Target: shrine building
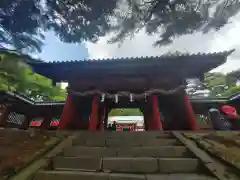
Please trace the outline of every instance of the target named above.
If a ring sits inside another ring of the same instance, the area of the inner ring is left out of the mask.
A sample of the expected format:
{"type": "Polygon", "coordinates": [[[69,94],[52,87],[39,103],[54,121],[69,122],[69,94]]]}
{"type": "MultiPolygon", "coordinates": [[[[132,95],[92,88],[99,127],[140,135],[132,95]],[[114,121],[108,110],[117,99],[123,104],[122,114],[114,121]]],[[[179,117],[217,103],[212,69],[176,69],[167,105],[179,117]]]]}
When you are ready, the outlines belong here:
{"type": "Polygon", "coordinates": [[[143,117],[141,116],[110,116],[108,119],[108,123],[111,124],[113,124],[115,121],[116,125],[117,131],[124,131],[124,129],[128,129],[128,131],[143,131],[144,129],[144,124],[143,117]]]}
{"type": "Polygon", "coordinates": [[[118,59],[90,60],[77,61],[41,62],[31,62],[30,64],[35,72],[51,79],[54,83],[63,82],[68,82],[68,95],[60,119],[59,130],[72,129],[87,129],[90,131],[101,131],[105,129],[107,125],[108,113],[115,108],[138,108],[142,111],[144,118],[144,126],[145,130],[198,130],[195,114],[185,89],[186,85],[186,79],[191,78],[196,78],[203,79],[205,73],[221,65],[226,62],[227,58],[234,50],[216,53],[206,54],[199,54],[165,55],[157,57],[124,58],[118,59]],[[88,125],[83,127],[77,125],[83,123],[88,125]],[[164,115],[164,121],[160,118],[164,115]]]}

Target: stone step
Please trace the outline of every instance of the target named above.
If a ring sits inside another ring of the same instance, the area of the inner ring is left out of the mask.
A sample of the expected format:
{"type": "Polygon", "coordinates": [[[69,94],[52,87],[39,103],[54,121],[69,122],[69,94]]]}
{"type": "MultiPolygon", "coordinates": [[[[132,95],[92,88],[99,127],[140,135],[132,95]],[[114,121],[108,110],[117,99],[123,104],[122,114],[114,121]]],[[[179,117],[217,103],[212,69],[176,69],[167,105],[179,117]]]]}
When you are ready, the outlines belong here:
{"type": "Polygon", "coordinates": [[[101,132],[91,132],[85,131],[87,132],[81,132],[76,135],[80,138],[82,138],[95,137],[108,139],[111,138],[122,138],[126,137],[135,138],[145,138],[143,137],[152,138],[169,138],[174,137],[171,132],[152,131],[148,131],[130,132],[107,132],[109,131],[101,132]]]}
{"type": "Polygon", "coordinates": [[[124,174],[96,172],[89,172],[69,171],[40,171],[38,172],[37,172],[33,180],[56,180],[54,179],[61,180],[81,180],[79,179],[86,180],[177,180],[215,180],[215,178],[210,177],[202,175],[194,174],[177,174],[157,175],[144,175],[128,174],[124,174]]]}
{"type": "Polygon", "coordinates": [[[143,146],[166,146],[181,145],[180,141],[179,141],[176,139],[144,139],[146,138],[140,139],[129,139],[119,140],[119,141],[113,138],[114,139],[110,139],[106,140],[106,146],[109,147],[126,147],[143,146]]]}
{"type": "Polygon", "coordinates": [[[193,155],[186,147],[182,146],[161,146],[159,147],[136,147],[126,148],[122,148],[118,150],[118,156],[121,157],[147,157],[164,158],[172,158],[189,157],[193,157],[193,155]]]}
{"type": "Polygon", "coordinates": [[[75,147],[67,148],[64,152],[64,156],[75,157],[73,156],[98,157],[117,157],[115,156],[124,157],[176,157],[192,157],[192,153],[189,152],[186,147],[182,146],[171,146],[151,147],[140,147],[120,148],[116,148],[96,147],[91,147],[73,146],[75,147]]]}
{"type": "Polygon", "coordinates": [[[141,140],[143,141],[151,139],[162,139],[173,138],[173,136],[171,133],[155,132],[144,132],[146,133],[140,132],[97,132],[85,133],[87,132],[83,133],[79,133],[75,139],[73,140],[73,144],[78,145],[82,145],[87,144],[91,145],[94,141],[94,145],[97,146],[104,146],[106,141],[106,140],[111,139],[117,141],[121,141],[127,139],[131,141],[141,140]]]}
{"type": "Polygon", "coordinates": [[[101,158],[93,157],[67,157],[59,156],[54,158],[53,159],[53,168],[59,170],[77,170],[96,171],[100,171],[100,170],[109,172],[128,173],[194,173],[198,172],[199,168],[199,163],[197,159],[189,158],[162,158],[140,157],[136,158],[118,157],[101,158]]]}
{"type": "Polygon", "coordinates": [[[162,139],[146,138],[136,139],[128,138],[124,139],[116,138],[105,139],[101,138],[88,138],[84,140],[77,139],[73,141],[73,146],[81,146],[100,147],[105,147],[103,146],[112,147],[122,147],[141,146],[164,146],[181,145],[180,141],[179,141],[176,139],[162,139]]]}
{"type": "Polygon", "coordinates": [[[167,133],[154,131],[146,133],[144,133],[144,131],[142,132],[117,132],[109,133],[108,138],[109,139],[114,138],[118,138],[120,139],[125,138],[140,139],[144,138],[149,139],[155,139],[170,138],[174,138],[174,137],[171,133],[167,133]]]}
{"type": "Polygon", "coordinates": [[[102,163],[102,159],[97,157],[67,157],[57,156],[52,159],[53,163],[53,169],[62,170],[76,170],[93,171],[100,171],[102,167],[101,168],[102,163]]]}
{"type": "Polygon", "coordinates": [[[63,155],[69,157],[77,157],[81,156],[90,157],[114,157],[118,156],[118,149],[116,148],[97,147],[92,147],[78,146],[74,146],[69,148],[68,148],[64,151],[63,155]]]}
{"type": "Polygon", "coordinates": [[[197,159],[185,158],[158,158],[160,159],[154,158],[146,158],[143,157],[139,158],[103,158],[102,163],[102,167],[104,171],[114,172],[125,173],[158,173],[156,172],[163,173],[196,173],[198,170],[198,164],[199,164],[197,159]]]}

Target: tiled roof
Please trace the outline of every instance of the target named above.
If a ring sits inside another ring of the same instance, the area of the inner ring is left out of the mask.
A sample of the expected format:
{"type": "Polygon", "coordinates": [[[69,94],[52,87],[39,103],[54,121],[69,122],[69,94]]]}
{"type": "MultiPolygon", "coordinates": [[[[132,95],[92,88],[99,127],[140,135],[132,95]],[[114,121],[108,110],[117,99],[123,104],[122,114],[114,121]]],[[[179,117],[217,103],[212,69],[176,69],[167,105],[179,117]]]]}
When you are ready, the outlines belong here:
{"type": "Polygon", "coordinates": [[[64,105],[65,103],[65,101],[35,101],[25,96],[21,95],[17,93],[9,92],[5,92],[5,94],[11,96],[11,97],[19,100],[29,104],[31,105],[42,106],[60,105],[64,105]]]}
{"type": "Polygon", "coordinates": [[[40,62],[30,62],[30,64],[56,64],[61,63],[61,64],[65,63],[69,63],[86,62],[90,62],[94,61],[98,62],[107,61],[131,61],[143,59],[150,60],[155,60],[168,58],[183,57],[204,57],[209,56],[207,57],[216,56],[222,56],[226,57],[236,50],[233,49],[232,50],[219,52],[209,53],[198,53],[194,54],[186,53],[172,53],[164,54],[160,56],[150,56],[132,57],[112,58],[98,59],[89,59],[77,60],[59,61],[40,62]]]}

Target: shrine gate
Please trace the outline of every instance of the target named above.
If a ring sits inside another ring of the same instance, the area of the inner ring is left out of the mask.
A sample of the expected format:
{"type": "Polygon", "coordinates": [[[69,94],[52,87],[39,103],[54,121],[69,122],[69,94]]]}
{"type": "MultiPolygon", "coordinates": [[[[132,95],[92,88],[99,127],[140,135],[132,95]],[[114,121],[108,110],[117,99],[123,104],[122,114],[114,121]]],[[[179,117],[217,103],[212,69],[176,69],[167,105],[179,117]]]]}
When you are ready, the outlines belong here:
{"type": "MultiPolygon", "coordinates": [[[[195,54],[169,55],[157,57],[126,58],[118,59],[93,60],[57,62],[30,62],[35,72],[52,79],[54,83],[61,82],[68,82],[68,94],[60,120],[59,130],[70,129],[80,123],[86,123],[89,131],[100,131],[106,129],[108,113],[114,108],[138,108],[142,111],[144,116],[145,130],[198,130],[194,112],[185,90],[186,82],[186,78],[198,78],[203,79],[204,73],[209,71],[226,62],[227,56],[231,54],[234,50],[209,54],[195,54]],[[161,119],[160,112],[162,112],[164,117],[164,123],[161,119]]],[[[79,126],[78,129],[84,129],[79,126]]]]}

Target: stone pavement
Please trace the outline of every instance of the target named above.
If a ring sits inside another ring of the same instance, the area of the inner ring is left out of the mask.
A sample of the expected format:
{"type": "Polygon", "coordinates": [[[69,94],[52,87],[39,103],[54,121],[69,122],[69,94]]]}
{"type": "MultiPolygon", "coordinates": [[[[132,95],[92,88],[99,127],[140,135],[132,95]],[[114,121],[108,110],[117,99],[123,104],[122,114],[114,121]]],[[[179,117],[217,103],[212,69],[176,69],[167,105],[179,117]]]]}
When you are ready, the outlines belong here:
{"type": "Polygon", "coordinates": [[[59,155],[52,158],[50,167],[38,171],[33,178],[35,180],[50,180],[54,179],[59,180],[77,180],[81,179],[88,180],[166,180],[207,180],[216,179],[209,175],[206,169],[199,159],[182,144],[172,133],[156,132],[81,132],[76,136],[72,142],[72,145],[67,148],[59,155]]]}

